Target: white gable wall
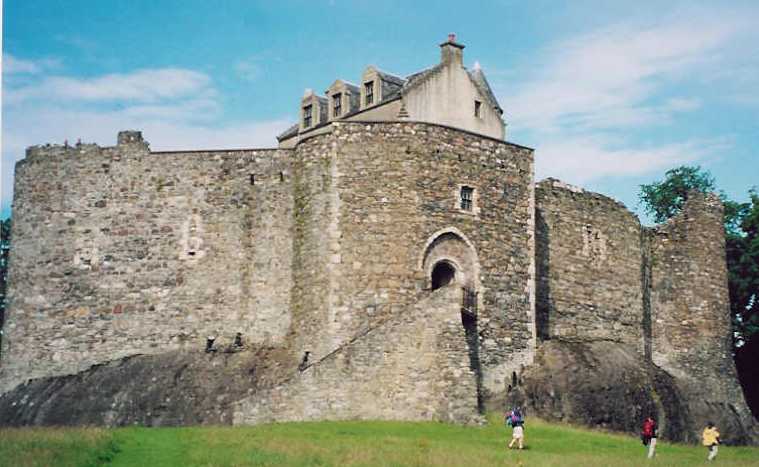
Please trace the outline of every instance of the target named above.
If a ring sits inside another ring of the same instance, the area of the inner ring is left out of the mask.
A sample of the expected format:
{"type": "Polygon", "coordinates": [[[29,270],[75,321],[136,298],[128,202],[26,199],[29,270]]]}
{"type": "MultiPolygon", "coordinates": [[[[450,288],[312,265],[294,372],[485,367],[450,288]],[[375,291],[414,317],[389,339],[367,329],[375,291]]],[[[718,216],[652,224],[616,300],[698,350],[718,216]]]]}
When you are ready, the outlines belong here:
{"type": "Polygon", "coordinates": [[[486,98],[482,96],[464,68],[456,62],[450,62],[437,69],[422,82],[412,87],[405,92],[403,98],[410,120],[442,124],[478,133],[498,139],[505,139],[504,126],[498,111],[491,106],[486,98]],[[474,103],[476,99],[481,102],[480,118],[475,117],[474,103]]]}

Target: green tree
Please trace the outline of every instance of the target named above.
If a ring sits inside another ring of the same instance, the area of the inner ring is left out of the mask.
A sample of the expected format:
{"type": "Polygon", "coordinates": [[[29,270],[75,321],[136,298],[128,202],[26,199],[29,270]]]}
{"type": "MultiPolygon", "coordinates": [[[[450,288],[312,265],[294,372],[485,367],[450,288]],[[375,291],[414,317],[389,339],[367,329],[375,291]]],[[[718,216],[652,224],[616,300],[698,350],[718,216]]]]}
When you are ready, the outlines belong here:
{"type": "Polygon", "coordinates": [[[654,222],[660,223],[665,221],[680,212],[688,196],[688,191],[695,190],[703,193],[716,192],[715,180],[708,171],[703,171],[699,166],[683,166],[667,171],[663,181],[640,186],[641,190],[639,198],[646,212],[653,217],[654,222]]]}
{"type": "Polygon", "coordinates": [[[726,241],[731,306],[739,345],[753,336],[759,338],[759,193],[755,188],[749,191],[750,202],[739,205],[735,219],[737,226],[733,232],[728,231],[726,241]]]}

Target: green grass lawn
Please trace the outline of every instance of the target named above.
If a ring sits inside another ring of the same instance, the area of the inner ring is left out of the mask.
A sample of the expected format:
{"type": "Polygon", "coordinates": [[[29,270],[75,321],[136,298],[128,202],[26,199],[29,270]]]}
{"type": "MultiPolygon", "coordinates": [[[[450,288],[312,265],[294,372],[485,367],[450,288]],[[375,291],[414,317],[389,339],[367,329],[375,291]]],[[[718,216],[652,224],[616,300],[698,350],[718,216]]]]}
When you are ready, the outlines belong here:
{"type": "MultiPolygon", "coordinates": [[[[493,465],[538,466],[635,466],[651,464],[662,466],[705,465],[706,448],[659,442],[656,460],[646,462],[644,448],[637,438],[588,430],[528,419],[525,429],[526,450],[506,450],[510,433],[496,417],[491,417],[491,424],[483,427],[465,427],[434,423],[374,422],[333,422],[277,424],[252,427],[221,427],[86,429],[0,429],[0,466],[91,466],[100,465],[149,467],[156,466],[380,466],[489,466],[493,465]]],[[[759,448],[733,447],[722,446],[717,459],[720,466],[759,466],[759,448]]]]}

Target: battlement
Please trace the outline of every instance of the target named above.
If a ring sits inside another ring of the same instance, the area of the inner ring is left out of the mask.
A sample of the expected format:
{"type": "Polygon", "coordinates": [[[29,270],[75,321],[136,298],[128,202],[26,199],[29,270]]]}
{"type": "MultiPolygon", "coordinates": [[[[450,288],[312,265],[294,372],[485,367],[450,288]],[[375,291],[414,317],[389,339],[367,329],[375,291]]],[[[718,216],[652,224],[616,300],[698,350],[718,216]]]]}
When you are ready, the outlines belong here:
{"type": "MultiPolygon", "coordinates": [[[[79,154],[102,150],[102,148],[98,145],[94,143],[81,143],[79,142],[74,145],[69,145],[68,143],[60,144],[49,144],[29,146],[26,150],[25,155],[26,159],[33,159],[47,157],[58,157],[73,156],[79,154]]],[[[23,160],[19,162],[25,162],[23,160]]]]}
{"type": "Polygon", "coordinates": [[[27,148],[25,154],[25,159],[30,160],[53,157],[70,157],[85,154],[97,153],[106,150],[111,150],[118,149],[122,154],[126,151],[133,151],[139,153],[149,153],[149,143],[143,139],[141,131],[128,130],[117,133],[117,146],[101,146],[95,143],[82,143],[80,140],[73,144],[66,141],[62,144],[54,144],[34,145],[27,148]]]}
{"type": "Polygon", "coordinates": [[[120,131],[117,136],[117,145],[119,146],[133,144],[148,144],[143,138],[141,131],[131,130],[126,130],[124,131],[120,131]]]}

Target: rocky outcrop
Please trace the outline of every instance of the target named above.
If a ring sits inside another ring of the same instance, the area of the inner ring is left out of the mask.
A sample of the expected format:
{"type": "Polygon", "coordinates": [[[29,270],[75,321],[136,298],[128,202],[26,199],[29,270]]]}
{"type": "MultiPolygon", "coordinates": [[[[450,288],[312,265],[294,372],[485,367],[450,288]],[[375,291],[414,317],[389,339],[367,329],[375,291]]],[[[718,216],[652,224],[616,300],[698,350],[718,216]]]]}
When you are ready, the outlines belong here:
{"type": "Polygon", "coordinates": [[[124,358],[96,366],[74,375],[36,379],[25,383],[0,396],[0,425],[11,426],[34,425],[79,425],[122,426],[136,424],[147,426],[164,426],[206,424],[232,424],[231,404],[263,387],[270,386],[295,369],[282,350],[272,347],[231,353],[221,351],[212,353],[175,351],[158,355],[143,355],[124,358]]]}
{"type": "Polygon", "coordinates": [[[539,347],[534,365],[527,368],[519,377],[517,386],[511,388],[507,400],[509,405],[523,405],[528,413],[543,418],[638,434],[641,421],[649,414],[659,421],[660,436],[668,440],[694,443],[699,440],[702,419],[706,418],[715,422],[719,428],[724,442],[731,444],[750,444],[759,441],[758,434],[750,419],[738,415],[730,404],[714,403],[693,398],[670,374],[651,364],[646,364],[640,356],[626,345],[610,342],[574,342],[546,341],[539,347]]]}

